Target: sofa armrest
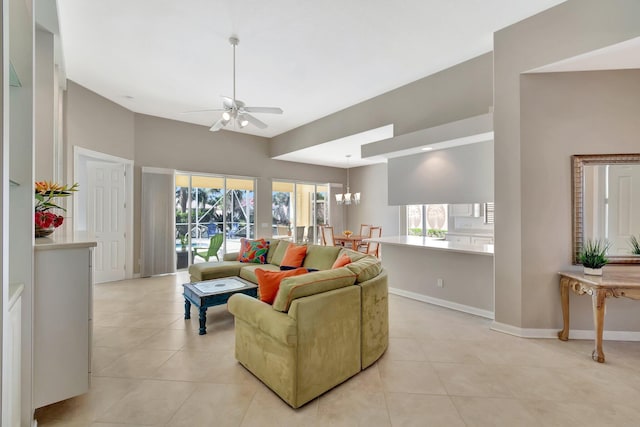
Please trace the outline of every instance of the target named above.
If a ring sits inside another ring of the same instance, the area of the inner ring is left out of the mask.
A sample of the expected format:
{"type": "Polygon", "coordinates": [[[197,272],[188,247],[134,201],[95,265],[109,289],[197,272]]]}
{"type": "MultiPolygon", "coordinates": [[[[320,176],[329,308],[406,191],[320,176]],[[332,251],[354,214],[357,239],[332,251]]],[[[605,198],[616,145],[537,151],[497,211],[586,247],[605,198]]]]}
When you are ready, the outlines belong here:
{"type": "Polygon", "coordinates": [[[279,312],[273,309],[272,306],[259,300],[244,294],[234,294],[229,298],[227,307],[229,312],[239,319],[260,330],[275,339],[287,345],[292,346],[296,344],[297,330],[296,320],[285,313],[279,312]]]}
{"type": "Polygon", "coordinates": [[[239,252],[232,252],[230,253],[225,253],[223,256],[223,261],[237,261],[238,259],[239,252]]]}

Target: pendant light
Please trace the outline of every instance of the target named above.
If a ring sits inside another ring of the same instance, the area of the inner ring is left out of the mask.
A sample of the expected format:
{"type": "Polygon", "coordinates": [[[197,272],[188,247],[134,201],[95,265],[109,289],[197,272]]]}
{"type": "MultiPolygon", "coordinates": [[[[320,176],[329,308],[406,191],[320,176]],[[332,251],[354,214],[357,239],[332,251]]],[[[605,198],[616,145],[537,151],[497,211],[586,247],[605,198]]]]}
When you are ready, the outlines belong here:
{"type": "Polygon", "coordinates": [[[346,155],[347,161],[347,182],[346,193],[342,194],[335,194],[336,202],[339,205],[343,205],[360,204],[360,192],[351,193],[350,189],[349,174],[349,159],[352,155],[346,155]]]}

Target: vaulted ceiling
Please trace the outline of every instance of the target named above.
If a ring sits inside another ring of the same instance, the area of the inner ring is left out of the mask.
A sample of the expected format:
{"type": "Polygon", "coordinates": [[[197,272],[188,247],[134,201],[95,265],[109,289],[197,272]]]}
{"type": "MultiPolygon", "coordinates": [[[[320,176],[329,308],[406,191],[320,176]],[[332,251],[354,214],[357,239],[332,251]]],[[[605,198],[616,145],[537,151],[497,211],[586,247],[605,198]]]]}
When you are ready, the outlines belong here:
{"type": "Polygon", "coordinates": [[[493,32],[562,2],[558,0],[334,0],[312,1],[288,0],[184,0],[180,1],[160,0],[57,0],[65,70],[68,78],[135,112],[209,126],[220,118],[220,112],[183,114],[184,111],[221,108],[221,95],[232,96],[232,48],[227,39],[234,34],[240,41],[237,50],[237,98],[252,106],[279,106],[285,111],[282,115],[254,114],[269,126],[263,130],[250,125],[237,131],[269,138],[492,50],[493,32]]]}

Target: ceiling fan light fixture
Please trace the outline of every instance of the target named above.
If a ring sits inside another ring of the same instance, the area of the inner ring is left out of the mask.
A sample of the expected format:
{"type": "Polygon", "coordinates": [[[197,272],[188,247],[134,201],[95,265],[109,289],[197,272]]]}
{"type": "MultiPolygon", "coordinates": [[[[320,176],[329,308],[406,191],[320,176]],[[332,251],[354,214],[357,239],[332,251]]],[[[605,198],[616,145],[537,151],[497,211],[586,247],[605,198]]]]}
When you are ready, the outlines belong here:
{"type": "Polygon", "coordinates": [[[231,122],[234,122],[234,129],[244,128],[250,124],[260,129],[266,129],[268,125],[249,113],[283,114],[283,110],[278,107],[254,107],[246,106],[245,103],[236,98],[236,48],[239,43],[239,39],[235,36],[230,36],[229,41],[232,47],[233,57],[232,63],[233,67],[232,78],[233,76],[233,92],[232,97],[222,96],[223,102],[222,109],[189,111],[193,112],[222,111],[221,118],[212,125],[209,130],[214,132],[219,130],[227,125],[231,122]]]}

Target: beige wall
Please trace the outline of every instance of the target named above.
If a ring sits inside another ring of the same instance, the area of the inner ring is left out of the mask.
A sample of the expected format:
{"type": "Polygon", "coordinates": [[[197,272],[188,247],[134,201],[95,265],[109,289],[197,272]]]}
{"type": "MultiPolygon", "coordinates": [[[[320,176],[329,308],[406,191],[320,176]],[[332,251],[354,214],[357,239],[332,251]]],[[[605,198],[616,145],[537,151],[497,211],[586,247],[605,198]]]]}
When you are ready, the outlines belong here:
{"type": "MultiPolygon", "coordinates": [[[[522,224],[522,300],[527,302],[522,306],[522,320],[524,327],[548,329],[561,326],[561,312],[558,287],[557,271],[575,268],[571,263],[572,202],[571,197],[571,154],[637,153],[640,149],[640,119],[640,70],[568,73],[530,74],[521,77],[522,224]]],[[[612,299],[607,302],[606,330],[640,331],[640,318],[637,303],[623,299],[612,299]]],[[[592,326],[591,298],[575,297],[571,309],[573,329],[591,330],[592,326]]]]}
{"type": "Polygon", "coordinates": [[[382,244],[382,259],[389,276],[389,287],[406,291],[416,294],[466,306],[466,311],[473,312],[473,309],[481,310],[486,316],[490,316],[493,311],[493,257],[489,255],[469,254],[423,248],[382,244]],[[443,279],[443,288],[437,287],[437,279],[443,279]]]}
{"type": "Polygon", "coordinates": [[[70,80],[68,80],[65,104],[65,122],[64,126],[68,182],[73,179],[73,147],[76,146],[130,160],[134,160],[134,113],[70,80]]]}
{"type": "Polygon", "coordinates": [[[366,166],[350,169],[350,184],[352,192],[361,192],[361,204],[343,207],[346,213],[348,228],[358,234],[361,224],[370,224],[382,226],[383,236],[389,236],[401,234],[399,227],[399,220],[400,210],[398,206],[389,206],[387,202],[388,198],[387,177],[387,164],[383,163],[375,165],[366,166]]]}
{"type": "Polygon", "coordinates": [[[355,105],[273,138],[270,150],[272,157],[285,153],[393,123],[395,136],[482,114],[488,113],[492,103],[493,53],[487,53],[379,96],[355,105]]]}
{"type": "MultiPolygon", "coordinates": [[[[268,140],[261,137],[226,131],[210,132],[207,127],[138,114],[135,117],[135,155],[136,171],[134,200],[140,201],[140,170],[142,166],[169,168],[188,172],[209,173],[253,177],[257,177],[256,206],[257,236],[270,236],[272,231],[271,200],[271,181],[277,179],[324,183],[331,182],[342,182],[346,180],[346,171],[342,169],[269,159],[268,140]],[[262,228],[263,223],[269,224],[262,228]]],[[[136,201],[134,226],[135,232],[134,259],[138,259],[139,250],[140,210],[136,201]]]]}
{"type": "MultiPolygon", "coordinates": [[[[640,14],[640,2],[633,0],[570,0],[553,8],[497,32],[494,36],[494,73],[495,190],[496,215],[495,234],[495,269],[496,321],[513,326],[534,328],[550,322],[532,322],[537,319],[524,318],[524,305],[531,306],[527,311],[539,309],[551,316],[550,301],[545,301],[542,307],[532,305],[526,300],[523,286],[535,280],[535,276],[527,277],[532,272],[523,270],[524,248],[529,243],[522,238],[529,235],[528,229],[530,225],[522,221],[523,211],[523,199],[528,196],[522,192],[522,181],[529,172],[520,165],[528,160],[522,156],[522,150],[526,142],[520,139],[520,75],[524,72],[557,61],[639,36],[640,26],[637,18],[640,14]]],[[[570,237],[570,229],[566,229],[560,238],[565,239],[570,237]]],[[[554,158],[554,150],[546,154],[554,158]]]]}

